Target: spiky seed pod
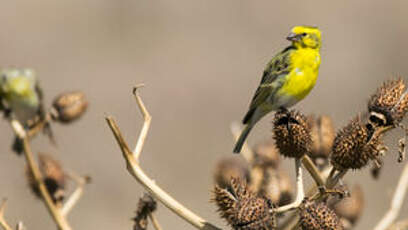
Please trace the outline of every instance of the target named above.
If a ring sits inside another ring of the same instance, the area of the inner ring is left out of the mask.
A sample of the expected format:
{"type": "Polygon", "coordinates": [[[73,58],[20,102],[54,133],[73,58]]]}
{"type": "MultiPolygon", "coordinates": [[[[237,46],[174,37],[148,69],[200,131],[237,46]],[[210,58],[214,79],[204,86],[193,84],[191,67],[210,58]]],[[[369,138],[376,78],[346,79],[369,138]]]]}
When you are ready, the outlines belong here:
{"type": "Polygon", "coordinates": [[[372,95],[368,103],[368,109],[370,113],[370,120],[378,125],[383,126],[394,125],[402,121],[403,118],[408,110],[408,96],[405,82],[401,78],[396,80],[391,80],[384,82],[382,86],[377,89],[376,93],[372,95]]]}
{"type": "Polygon", "coordinates": [[[364,208],[364,195],[361,186],[357,185],[353,186],[353,188],[350,194],[350,197],[347,197],[342,200],[335,205],[333,209],[336,214],[337,214],[339,218],[344,218],[350,222],[353,226],[356,223],[361,215],[364,208]]]}
{"type": "Polygon", "coordinates": [[[88,101],[87,101],[84,93],[79,91],[72,92],[64,93],[55,98],[53,104],[52,117],[53,119],[62,123],[69,123],[79,118],[84,114],[87,109],[88,105],[88,101]]]}
{"type": "Polygon", "coordinates": [[[269,168],[267,167],[277,168],[280,162],[280,156],[275,144],[272,140],[267,140],[269,141],[262,142],[256,145],[254,149],[254,165],[256,165],[263,168],[269,168]]]}
{"type": "Polygon", "coordinates": [[[139,199],[139,201],[137,207],[136,214],[137,215],[133,218],[134,222],[133,230],[146,230],[148,225],[148,221],[147,219],[149,215],[150,214],[154,212],[157,208],[157,203],[153,198],[152,196],[146,193],[139,199]]]}
{"type": "Polygon", "coordinates": [[[216,204],[221,217],[225,219],[229,225],[230,225],[236,230],[270,230],[276,229],[276,219],[272,209],[273,207],[270,201],[264,198],[257,196],[249,190],[245,182],[237,178],[231,179],[231,190],[223,189],[216,185],[215,187],[213,200],[216,204]]]}
{"type": "Polygon", "coordinates": [[[293,111],[280,111],[276,113],[273,121],[274,125],[274,138],[277,146],[281,154],[287,157],[296,158],[300,158],[305,154],[309,154],[311,147],[311,142],[310,129],[308,125],[306,117],[302,114],[296,111],[292,110],[293,111]]]}
{"type": "Polygon", "coordinates": [[[226,157],[219,160],[216,165],[214,172],[214,180],[217,185],[222,188],[228,188],[230,187],[230,183],[232,178],[240,178],[248,182],[250,181],[251,177],[249,170],[249,166],[247,162],[242,158],[229,156],[231,157],[226,157]]]}
{"type": "Polygon", "coordinates": [[[263,179],[261,184],[261,188],[259,192],[262,196],[269,198],[273,204],[277,204],[278,206],[282,206],[290,203],[292,199],[293,195],[293,188],[290,182],[290,178],[289,177],[284,170],[278,170],[271,168],[265,169],[265,171],[263,179]]]}
{"type": "MultiPolygon", "coordinates": [[[[49,155],[40,153],[39,156],[39,168],[42,175],[44,183],[54,202],[54,203],[58,203],[63,201],[65,193],[66,180],[64,172],[61,166],[58,161],[57,161],[49,155]]],[[[36,182],[32,173],[27,166],[26,173],[28,179],[29,185],[34,194],[39,198],[41,198],[41,194],[38,187],[36,182]]]]}
{"type": "Polygon", "coordinates": [[[370,160],[375,160],[379,158],[380,154],[380,148],[382,145],[381,135],[374,134],[376,133],[361,122],[361,120],[359,116],[349,122],[350,123],[337,133],[332,149],[331,160],[332,165],[338,170],[347,169],[359,169],[367,165],[370,160]]]}
{"type": "Polygon", "coordinates": [[[299,208],[300,223],[302,230],[342,230],[343,228],[337,216],[333,210],[329,209],[325,203],[321,202],[317,203],[306,198],[303,201],[299,208]]]}
{"type": "Polygon", "coordinates": [[[310,116],[308,120],[311,132],[312,143],[310,156],[315,159],[316,158],[323,158],[325,159],[329,157],[335,136],[335,132],[333,123],[332,119],[328,116],[323,115],[316,118],[314,116],[310,116]]]}

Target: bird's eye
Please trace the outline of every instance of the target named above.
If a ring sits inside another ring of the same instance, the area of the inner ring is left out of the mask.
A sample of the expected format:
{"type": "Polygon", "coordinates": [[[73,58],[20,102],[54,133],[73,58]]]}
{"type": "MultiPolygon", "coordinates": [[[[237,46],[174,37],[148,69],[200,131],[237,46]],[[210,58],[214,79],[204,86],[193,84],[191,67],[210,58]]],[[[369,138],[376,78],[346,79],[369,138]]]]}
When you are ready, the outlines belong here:
{"type": "Polygon", "coordinates": [[[306,33],[305,33],[300,34],[304,37],[308,34],[306,33]]]}

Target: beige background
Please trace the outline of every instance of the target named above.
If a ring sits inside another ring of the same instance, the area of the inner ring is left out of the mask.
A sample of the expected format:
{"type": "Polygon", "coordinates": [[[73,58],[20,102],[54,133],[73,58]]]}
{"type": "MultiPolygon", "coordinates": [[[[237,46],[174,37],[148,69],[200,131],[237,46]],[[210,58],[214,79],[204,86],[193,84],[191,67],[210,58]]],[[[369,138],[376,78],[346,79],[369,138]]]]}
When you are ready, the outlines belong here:
{"type": "MultiPolygon", "coordinates": [[[[143,189],[127,174],[118,148],[104,120],[104,114],[113,114],[132,146],[142,124],[142,120],[131,96],[131,89],[134,84],[143,82],[147,85],[141,93],[153,117],[152,127],[141,159],[144,168],[164,188],[176,198],[204,217],[222,226],[223,222],[217,216],[214,205],[209,203],[213,166],[220,157],[230,155],[234,145],[228,128],[231,121],[240,120],[246,111],[250,99],[259,81],[263,69],[270,57],[288,44],[284,39],[292,26],[302,24],[319,26],[323,32],[322,62],[319,80],[311,94],[295,107],[306,113],[328,114],[334,118],[337,127],[344,125],[349,119],[365,109],[368,97],[383,80],[396,75],[407,76],[408,2],[403,0],[397,1],[364,0],[358,1],[251,1],[230,0],[224,1],[169,1],[101,0],[41,1],[3,0],[0,6],[0,66],[34,67],[44,89],[48,105],[54,96],[63,91],[78,89],[86,93],[90,102],[89,111],[83,119],[71,126],[53,125],[58,139],[58,149],[53,148],[43,136],[33,142],[33,150],[51,152],[69,168],[92,175],[94,183],[88,187],[82,200],[69,217],[74,229],[131,229],[131,218],[143,189]]],[[[9,151],[13,133],[4,120],[0,125],[0,197],[9,197],[9,207],[6,214],[11,224],[21,219],[31,229],[55,229],[43,205],[29,193],[23,175],[24,161],[9,151]]],[[[395,149],[397,136],[389,135],[387,141],[391,149],[380,181],[375,182],[370,178],[368,169],[350,173],[347,178],[351,181],[362,183],[368,202],[358,229],[371,229],[387,208],[402,165],[396,163],[395,149]]],[[[158,217],[165,229],[194,229],[160,205],[158,217]]],[[[250,137],[250,142],[270,137],[270,115],[256,127],[250,137]]],[[[292,163],[285,160],[285,167],[292,169],[292,163]]],[[[402,212],[408,213],[406,204],[402,212]]]]}

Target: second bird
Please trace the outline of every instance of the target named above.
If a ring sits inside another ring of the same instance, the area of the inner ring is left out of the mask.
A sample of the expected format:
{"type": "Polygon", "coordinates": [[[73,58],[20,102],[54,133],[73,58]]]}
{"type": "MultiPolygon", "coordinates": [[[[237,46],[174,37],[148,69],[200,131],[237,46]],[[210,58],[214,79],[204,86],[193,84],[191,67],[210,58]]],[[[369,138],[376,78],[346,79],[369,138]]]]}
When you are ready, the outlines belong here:
{"type": "Polygon", "coordinates": [[[255,124],[264,116],[270,112],[275,110],[289,108],[307,96],[316,83],[320,62],[321,33],[319,29],[315,27],[305,26],[295,26],[287,38],[292,44],[272,58],[265,69],[260,83],[251,102],[249,109],[243,120],[244,128],[237,142],[233,151],[239,153],[249,133],[255,124]]]}

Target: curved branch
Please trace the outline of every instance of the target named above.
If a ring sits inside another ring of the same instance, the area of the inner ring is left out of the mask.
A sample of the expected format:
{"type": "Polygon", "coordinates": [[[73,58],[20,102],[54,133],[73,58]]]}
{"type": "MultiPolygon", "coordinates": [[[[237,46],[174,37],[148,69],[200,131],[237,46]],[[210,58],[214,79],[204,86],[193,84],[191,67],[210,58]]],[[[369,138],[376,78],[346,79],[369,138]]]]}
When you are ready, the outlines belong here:
{"type": "Polygon", "coordinates": [[[4,214],[6,206],[7,199],[3,199],[2,203],[0,205],[0,226],[2,226],[4,230],[13,230],[10,225],[9,225],[5,219],[4,214]]]}
{"type": "Polygon", "coordinates": [[[127,165],[128,172],[153,196],[168,208],[182,218],[194,226],[199,229],[212,230],[218,230],[219,228],[209,223],[185,207],[168,194],[161,188],[150,178],[143,171],[139,164],[138,158],[142,150],[143,146],[150,124],[151,118],[137,92],[138,87],[135,87],[133,92],[137,103],[144,117],[144,124],[136,145],[135,152],[131,151],[120,130],[115,121],[112,117],[108,116],[107,115],[106,120],[121,150],[127,165]]]}

